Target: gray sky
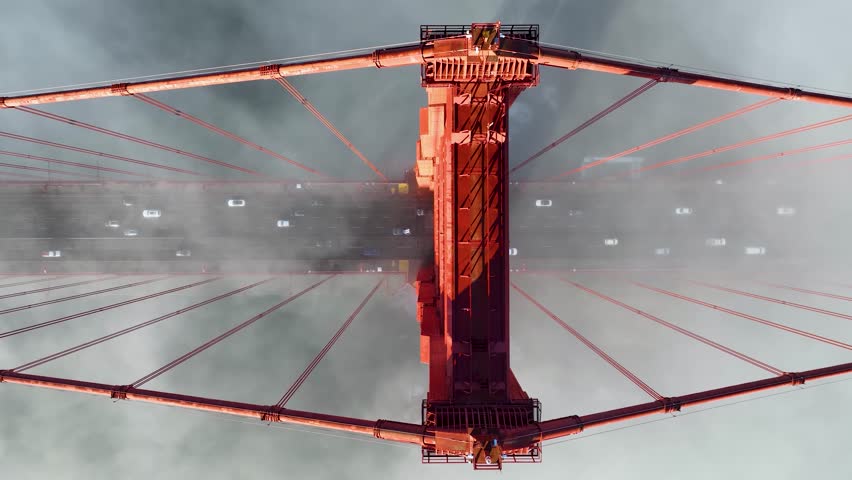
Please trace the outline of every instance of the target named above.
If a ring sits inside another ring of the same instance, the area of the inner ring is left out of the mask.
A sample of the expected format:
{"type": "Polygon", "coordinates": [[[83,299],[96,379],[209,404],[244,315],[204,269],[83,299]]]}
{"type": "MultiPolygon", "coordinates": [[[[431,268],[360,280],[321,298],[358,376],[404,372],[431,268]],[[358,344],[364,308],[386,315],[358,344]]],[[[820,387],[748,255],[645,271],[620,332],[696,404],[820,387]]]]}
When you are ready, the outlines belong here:
{"type": "MultiPolygon", "coordinates": [[[[347,2],[199,1],[116,2],[72,0],[7,2],[0,42],[0,93],[414,41],[420,24],[500,20],[506,23],[541,23],[543,41],[834,90],[852,90],[852,69],[847,65],[851,4],[841,0],[817,2],[716,1],[486,2],[437,1],[406,5],[391,1],[347,2]]],[[[0,390],[0,462],[8,478],[101,478],[120,474],[128,478],[264,478],[289,475],[314,478],[468,478],[469,467],[421,467],[418,449],[312,434],[168,408],[4,385],[0,390]]],[[[505,478],[773,478],[849,478],[852,387],[848,381],[545,447],[543,466],[507,466],[505,478]]],[[[149,384],[151,388],[263,403],[275,401],[373,285],[357,279],[340,278],[322,295],[306,295],[278,314],[149,384]]],[[[414,297],[408,290],[393,298],[376,297],[288,406],[354,416],[419,421],[419,403],[425,391],[426,369],[418,363],[414,297]]],[[[766,374],[576,291],[535,278],[521,277],[518,282],[662,392],[673,395],[759,378],[766,374]]],[[[396,178],[413,163],[418,109],[425,100],[416,69],[352,72],[298,79],[292,82],[383,171],[396,178]]],[[[369,171],[281,88],[269,82],[166,93],[155,97],[330,174],[367,179],[369,171]]],[[[589,413],[647,400],[645,396],[521,298],[513,297],[513,365],[525,389],[543,401],[545,417],[589,413]]],[[[264,308],[306,280],[269,284],[217,306],[32,371],[122,384],[131,381],[264,308]]],[[[524,170],[523,178],[538,178],[578,165],[583,157],[609,154],[758,100],[750,97],[663,84],[524,170]]],[[[541,85],[523,94],[512,113],[512,162],[516,163],[639,85],[641,81],[586,73],[544,70],[541,85]]],[[[787,370],[801,370],[850,360],[847,352],[789,337],[589,274],[581,282],[787,370]]],[[[299,176],[292,168],[137,102],[121,98],[45,107],[50,111],[260,170],[275,177],[299,176]]],[[[231,280],[197,288],[193,293],[9,339],[0,340],[0,367],[11,367],[125,325],[145,320],[237,287],[231,280]]],[[[647,153],[649,160],[658,161],[846,114],[840,109],[784,103],[647,153]]],[[[12,111],[2,111],[0,129],[221,175],[203,164],[12,111]]],[[[663,278],[649,277],[661,285],[848,342],[852,337],[849,322],[696,289],[663,278]]],[[[850,137],[850,125],[842,125],[706,159],[701,166],[850,137]]],[[[4,330],[128,298],[124,294],[65,303],[2,317],[4,330]]],[[[84,157],[2,139],[2,149],[84,162],[84,157]]],[[[852,314],[848,302],[784,293],[785,298],[852,314]]],[[[788,282],[828,290],[817,275],[788,282]]],[[[0,300],[0,309],[30,303],[33,297],[0,300]]],[[[779,293],[741,282],[743,289],[779,293]]]]}

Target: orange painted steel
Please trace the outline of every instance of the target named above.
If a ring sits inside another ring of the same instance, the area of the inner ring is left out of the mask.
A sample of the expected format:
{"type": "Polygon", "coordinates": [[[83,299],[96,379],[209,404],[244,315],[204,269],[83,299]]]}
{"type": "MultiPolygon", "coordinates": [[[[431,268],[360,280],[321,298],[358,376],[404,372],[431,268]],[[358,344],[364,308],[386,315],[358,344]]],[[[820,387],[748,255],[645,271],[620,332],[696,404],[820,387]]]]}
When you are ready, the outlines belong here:
{"type": "Polygon", "coordinates": [[[45,92],[36,94],[0,98],[0,108],[7,108],[109,97],[113,97],[199,87],[265,80],[270,80],[277,76],[287,77],[374,67],[379,68],[387,68],[422,64],[424,52],[419,42],[405,46],[378,50],[371,53],[345,56],[337,58],[299,62],[283,65],[277,64],[237,70],[196,75],[174,77],[145,81],[70,90],[45,92]]]}
{"type": "Polygon", "coordinates": [[[0,371],[0,382],[19,384],[51,389],[69,391],[109,397],[115,399],[126,399],[204,411],[259,419],[266,422],[280,422],[372,436],[382,439],[419,445],[428,443],[430,435],[423,426],[419,425],[381,420],[374,421],[310,412],[223,400],[191,396],[173,393],[60,378],[5,371],[0,371]]]}
{"type": "Polygon", "coordinates": [[[813,380],[820,380],[852,373],[852,362],[833,366],[800,372],[789,373],[760,380],[674,397],[665,398],[664,400],[635,405],[583,416],[571,416],[545,421],[525,429],[507,433],[506,447],[526,444],[533,441],[545,441],[580,433],[586,429],[640,418],[652,415],[679,411],[683,408],[698,406],[706,403],[724,400],[761,392],[786,386],[797,386],[813,380]]]}
{"type": "Polygon", "coordinates": [[[843,96],[806,91],[794,88],[774,86],[703,74],[686,72],[669,68],[652,66],[591,56],[567,49],[542,46],[538,59],[539,65],[543,65],[572,70],[586,70],[651,79],[663,77],[666,82],[683,84],[712,89],[764,96],[768,97],[829,105],[848,108],[852,106],[852,98],[843,96]]]}

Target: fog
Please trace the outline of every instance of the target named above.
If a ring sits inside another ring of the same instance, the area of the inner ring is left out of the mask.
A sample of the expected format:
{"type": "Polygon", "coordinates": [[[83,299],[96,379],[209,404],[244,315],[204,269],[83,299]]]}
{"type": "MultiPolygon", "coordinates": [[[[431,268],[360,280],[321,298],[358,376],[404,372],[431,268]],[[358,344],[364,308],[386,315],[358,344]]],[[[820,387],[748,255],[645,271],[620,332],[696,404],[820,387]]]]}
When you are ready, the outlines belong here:
{"type": "MultiPolygon", "coordinates": [[[[632,280],[850,344],[852,338],[849,276],[850,160],[818,161],[852,153],[845,144],[702,173],[700,168],[852,138],[852,127],[846,122],[646,172],[631,180],[604,180],[627,169],[623,163],[595,168],[558,194],[537,183],[511,190],[512,245],[519,249],[512,280],[662,394],[678,395],[766,377],[768,373],[553,278],[531,272],[559,267],[573,281],[789,372],[848,362],[849,351],[637,287],[632,280]],[[699,280],[838,313],[838,317],[715,290],[688,281],[699,280]],[[832,298],[771,286],[766,282],[830,293],[832,298]],[[729,240],[724,249],[707,248],[705,239],[719,236],[729,240]],[[745,246],[765,246],[765,256],[744,256],[745,246]],[[690,218],[673,216],[675,206],[693,208],[690,218]],[[793,217],[777,216],[778,206],[796,207],[793,217]],[[537,198],[553,198],[553,208],[535,208],[537,198]],[[658,246],[672,249],[665,259],[652,254],[658,246]],[[582,210],[582,219],[566,220],[567,210],[582,210]],[[617,248],[603,247],[608,237],[620,238],[617,248]]],[[[492,21],[541,24],[542,42],[830,91],[852,92],[852,69],[846,64],[852,3],[828,0],[813,6],[795,2],[555,1],[433,1],[428,3],[223,1],[137,2],[9,0],[0,45],[0,94],[330,52],[416,41],[420,24],[492,21]]],[[[1,185],[0,273],[81,271],[143,273],[26,295],[6,295],[96,278],[92,274],[26,284],[32,277],[0,276],[0,329],[4,332],[200,281],[222,272],[312,271],[311,275],[282,276],[226,299],[34,369],[28,373],[127,384],[325,277],[315,270],[371,267],[407,255],[419,260],[421,229],[410,239],[393,238],[390,229],[414,224],[414,197],[363,196],[316,190],[300,199],[236,187],[203,191],[177,185],[146,191],[50,190],[1,185]],[[162,233],[138,219],[139,203],[120,221],[148,236],[178,236],[149,242],[117,259],[88,239],[110,216],[124,214],[118,200],[128,194],[164,209],[162,233]],[[317,198],[324,202],[311,233],[282,240],[254,228],[291,214],[317,198]],[[158,277],[157,271],[196,271],[141,286],[4,313],[10,309],[158,277]],[[377,242],[396,242],[374,260],[358,256],[377,242]],[[60,262],[40,259],[40,251],[60,248],[69,252],[60,262]],[[246,213],[227,210],[225,198],[246,197],[246,213]],[[179,263],[173,251],[191,244],[194,257],[179,263]],[[355,217],[355,205],[367,205],[370,219],[355,217]]],[[[284,476],[319,478],[469,478],[470,466],[421,466],[417,448],[339,434],[13,385],[1,385],[0,456],[4,478],[261,478],[284,476]]],[[[850,478],[851,384],[821,382],[754,400],[583,433],[544,447],[542,465],[505,465],[506,478],[850,478]]],[[[262,404],[275,403],[383,275],[333,276],[327,283],[146,385],[152,389],[262,404]]],[[[420,423],[420,404],[427,390],[427,367],[419,363],[414,291],[395,278],[375,295],[287,407],[343,415],[420,423]]],[[[323,173],[351,180],[374,181],[371,171],[278,84],[265,82],[158,93],[151,96],[323,173]]],[[[402,180],[414,162],[418,109],[427,101],[416,68],[346,72],[291,79],[298,90],[392,180],[402,180]]],[[[647,401],[646,395],[521,296],[511,296],[512,367],[526,392],[542,401],[544,418],[591,413],[647,401]]],[[[761,100],[757,97],[662,83],[525,167],[512,180],[541,180],[761,100]]],[[[128,97],[41,106],[46,111],[258,171],[267,179],[317,181],[295,167],[128,97]]],[[[510,110],[510,164],[517,164],[634,89],[644,81],[579,71],[542,69],[540,85],[523,93],[510,110]]],[[[85,341],[178,310],[267,277],[235,276],[0,340],[0,368],[11,368],[85,341]]],[[[634,155],[646,166],[849,114],[842,108],[783,101],[634,155]]],[[[253,179],[236,171],[21,112],[2,110],[0,130],[230,179],[253,179]]],[[[127,180],[125,176],[2,154],[19,153],[114,168],[174,180],[192,180],[191,176],[1,137],[0,163],[50,169],[50,178],[81,179],[55,174],[59,170],[127,180]]],[[[43,172],[0,166],[0,181],[48,177],[43,172]]]]}

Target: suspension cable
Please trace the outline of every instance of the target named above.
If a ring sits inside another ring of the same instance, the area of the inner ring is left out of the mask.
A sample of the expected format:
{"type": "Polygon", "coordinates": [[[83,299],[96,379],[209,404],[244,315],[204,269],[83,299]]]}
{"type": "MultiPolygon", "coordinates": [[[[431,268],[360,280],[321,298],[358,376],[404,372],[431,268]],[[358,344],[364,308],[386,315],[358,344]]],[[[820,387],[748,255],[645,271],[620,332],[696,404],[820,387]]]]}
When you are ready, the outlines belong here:
{"type": "Polygon", "coordinates": [[[33,294],[60,289],[73,287],[75,286],[88,284],[117,278],[118,277],[109,275],[104,277],[65,284],[58,285],[54,285],[37,289],[23,291],[2,295],[0,295],[0,300],[8,298],[33,294]]]}
{"type": "Polygon", "coordinates": [[[261,176],[263,175],[255,171],[228,163],[161,144],[86,123],[44,111],[35,109],[30,107],[21,106],[15,108],[21,111],[68,124],[136,143],[152,147],[186,157],[198,160],[256,176],[261,176]]]}
{"type": "Polygon", "coordinates": [[[634,313],[703,343],[707,345],[776,375],[785,375],[784,371],[770,365],[747,355],[713,341],[695,333],[631,306],[621,302],[600,292],[598,292],[575,282],[560,278],[560,280],[575,287],[634,313]]]}
{"type": "Polygon", "coordinates": [[[0,137],[8,138],[62,149],[90,155],[97,156],[140,165],[195,176],[204,176],[197,172],[169,166],[135,159],[123,156],[115,155],[88,149],[34,138],[0,131],[0,137]]]}
{"type": "MultiPolygon", "coordinates": [[[[33,308],[87,297],[97,295],[103,293],[129,288],[136,286],[143,285],[163,280],[170,278],[166,276],[128,284],[117,286],[89,292],[53,299],[31,304],[0,310],[0,315],[3,315],[33,308]]],[[[92,283],[90,282],[80,282],[77,284],[84,283],[92,283]]],[[[115,277],[111,277],[108,279],[115,279],[115,277]]],[[[66,286],[73,286],[73,283],[66,286]]]]}
{"type": "Polygon", "coordinates": [[[164,103],[143,94],[133,94],[132,97],[136,98],[150,105],[177,116],[185,119],[211,131],[273,157],[286,162],[303,170],[321,177],[325,178],[327,177],[316,170],[306,166],[281,154],[277,153],[241,137],[202,120],[199,118],[174,108],[164,103]]]}
{"type": "Polygon", "coordinates": [[[380,280],[341,326],[337,331],[294,382],[276,404],[277,407],[282,408],[288,403],[315,368],[319,364],[356,317],[379,288],[384,280],[380,280]]]}
{"type": "Polygon", "coordinates": [[[808,294],[813,295],[826,297],[841,300],[848,301],[852,301],[852,297],[841,295],[817,291],[795,287],[784,285],[772,283],[759,282],[759,283],[776,288],[790,290],[808,294]]]}
{"type": "Polygon", "coordinates": [[[296,294],[276,304],[264,311],[239,324],[225,332],[194,349],[135,381],[128,385],[132,388],[136,388],[156,378],[188,360],[189,359],[215,345],[227,338],[275,311],[319,286],[337,275],[331,275],[302,290],[296,294]]]}
{"type": "Polygon", "coordinates": [[[637,146],[628,149],[605,158],[594,161],[576,168],[548,178],[548,180],[554,180],[577,173],[611,161],[661,144],[708,127],[778,102],[782,100],[777,98],[769,98],[717,117],[711,119],[637,146]]]}
{"type": "Polygon", "coordinates": [[[120,302],[62,317],[52,320],[39,323],[0,333],[0,338],[4,338],[72,320],[93,314],[106,311],[123,306],[139,302],[183,290],[213,282],[223,277],[215,277],[193,283],[173,288],[141,297],[120,302]]]}
{"type": "Polygon", "coordinates": [[[768,135],[740,142],[694,154],[681,157],[634,169],[634,172],[643,172],[700,158],[768,141],[807,131],[837,124],[852,120],[852,115],[845,116],[836,118],[768,135]]]}
{"type": "Polygon", "coordinates": [[[15,286],[30,284],[42,282],[54,280],[63,278],[59,276],[53,276],[48,278],[41,278],[33,280],[19,281],[19,282],[4,284],[0,285],[0,288],[3,288],[15,286]]]}
{"type": "Polygon", "coordinates": [[[723,168],[727,168],[767,160],[783,157],[830,148],[843,145],[852,144],[852,139],[847,139],[838,141],[816,145],[769,154],[749,158],[745,159],[707,166],[700,169],[703,172],[711,171],[723,168]]]}
{"type": "Polygon", "coordinates": [[[3,155],[45,162],[66,165],[75,167],[125,175],[134,176],[148,179],[152,179],[153,177],[146,175],[123,170],[115,169],[107,167],[97,166],[78,162],[74,162],[39,156],[6,151],[0,151],[0,155],[3,155]]]}
{"type": "Polygon", "coordinates": [[[31,369],[57,359],[62,358],[90,347],[113,339],[146,327],[166,320],[225,298],[229,297],[270,281],[276,277],[271,277],[203,301],[144,322],[139,323],[134,325],[83,343],[78,345],[24,364],[13,369],[10,371],[20,372],[31,369]]]}
{"type": "Polygon", "coordinates": [[[691,280],[686,280],[691,283],[726,292],[758,299],[774,303],[781,304],[792,307],[806,310],[848,320],[852,320],[852,315],[849,315],[841,313],[801,304],[764,296],[752,293],[703,282],[691,280]]]}
{"type": "Polygon", "coordinates": [[[346,146],[383,181],[388,181],[387,177],[371,162],[324,116],[288,81],[282,77],[278,76],[273,79],[286,90],[323,124],[333,134],[346,146]]]}
{"type": "Polygon", "coordinates": [[[733,310],[714,304],[666,290],[637,282],[631,282],[633,285],[696,304],[758,323],[811,339],[849,350],[852,350],[852,345],[791,327],[774,322],[758,317],[733,310]]]}
{"type": "Polygon", "coordinates": [[[652,79],[642,85],[600,112],[595,115],[577,127],[543,148],[521,163],[510,169],[509,173],[511,174],[538,158],[608,115],[637,97],[659,83],[661,79],[652,79]]]}
{"type": "Polygon", "coordinates": [[[100,178],[94,175],[73,172],[69,172],[61,170],[51,169],[13,164],[4,163],[0,163],[0,167],[25,170],[32,171],[36,171],[50,174],[72,176],[93,179],[97,179],[100,178]]]}
{"type": "Polygon", "coordinates": [[[584,344],[628,379],[656,400],[660,401],[665,398],[637,376],[610,356],[605,352],[573,328],[566,323],[523,290],[512,281],[511,286],[548,316],[554,321],[584,344]]]}

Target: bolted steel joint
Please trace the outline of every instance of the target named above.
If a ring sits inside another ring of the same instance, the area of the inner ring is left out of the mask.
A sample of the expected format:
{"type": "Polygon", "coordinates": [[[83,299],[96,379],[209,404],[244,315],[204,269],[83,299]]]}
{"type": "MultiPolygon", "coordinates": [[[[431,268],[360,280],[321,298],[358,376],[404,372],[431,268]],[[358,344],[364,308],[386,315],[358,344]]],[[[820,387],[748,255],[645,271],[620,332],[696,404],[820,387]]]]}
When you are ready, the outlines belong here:
{"type": "Polygon", "coordinates": [[[127,399],[127,393],[130,387],[129,385],[125,385],[121,386],[115,386],[110,393],[110,398],[117,400],[123,400],[127,399]]]}
{"type": "Polygon", "coordinates": [[[664,408],[664,413],[677,412],[681,411],[681,403],[680,399],[676,398],[671,398],[667,397],[662,400],[664,408]]]}
{"type": "Polygon", "coordinates": [[[110,90],[113,95],[128,96],[133,95],[128,89],[128,83],[120,83],[118,84],[114,84],[110,86],[110,90]]]}
{"type": "Polygon", "coordinates": [[[271,65],[264,65],[259,68],[259,72],[262,77],[275,78],[282,78],[280,72],[281,64],[273,64],[271,65]]]}

